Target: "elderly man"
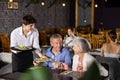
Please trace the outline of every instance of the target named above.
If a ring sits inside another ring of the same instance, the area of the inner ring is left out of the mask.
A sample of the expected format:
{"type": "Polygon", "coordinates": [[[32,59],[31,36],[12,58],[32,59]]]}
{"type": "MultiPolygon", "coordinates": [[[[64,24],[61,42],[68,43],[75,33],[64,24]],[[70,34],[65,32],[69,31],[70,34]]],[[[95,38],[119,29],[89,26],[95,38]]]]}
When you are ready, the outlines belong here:
{"type": "MultiPolygon", "coordinates": [[[[65,70],[71,67],[71,62],[70,51],[69,53],[68,49],[64,48],[62,45],[62,39],[61,35],[57,34],[54,34],[50,37],[50,41],[51,47],[47,49],[46,54],[45,52],[45,56],[52,60],[53,61],[48,61],[43,64],[44,65],[50,68],[56,68],[65,69],[65,70]]],[[[35,62],[33,63],[36,65],[37,65],[35,62]]]]}

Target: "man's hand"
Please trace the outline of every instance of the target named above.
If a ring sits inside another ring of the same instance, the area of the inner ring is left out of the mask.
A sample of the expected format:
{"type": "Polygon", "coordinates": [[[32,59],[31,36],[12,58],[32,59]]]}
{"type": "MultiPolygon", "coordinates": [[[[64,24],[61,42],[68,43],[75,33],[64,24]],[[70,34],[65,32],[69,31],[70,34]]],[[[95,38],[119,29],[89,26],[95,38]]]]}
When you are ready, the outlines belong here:
{"type": "Polygon", "coordinates": [[[53,64],[54,68],[62,69],[67,70],[69,70],[70,69],[66,63],[62,62],[58,62],[54,61],[53,64]]]}
{"type": "Polygon", "coordinates": [[[58,62],[54,61],[52,63],[54,68],[58,68],[59,64],[58,62]]]}
{"type": "Polygon", "coordinates": [[[69,68],[67,64],[65,63],[61,63],[61,65],[62,69],[67,70],[69,70],[69,68]]]}

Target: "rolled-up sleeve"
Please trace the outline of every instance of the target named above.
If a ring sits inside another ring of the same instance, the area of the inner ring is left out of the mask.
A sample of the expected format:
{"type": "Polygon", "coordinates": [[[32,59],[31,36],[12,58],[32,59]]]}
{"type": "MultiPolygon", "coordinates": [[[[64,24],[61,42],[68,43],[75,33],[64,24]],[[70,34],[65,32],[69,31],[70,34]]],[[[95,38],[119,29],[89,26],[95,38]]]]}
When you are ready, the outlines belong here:
{"type": "Polygon", "coordinates": [[[33,47],[37,49],[34,51],[37,53],[41,52],[41,49],[39,43],[39,34],[37,29],[36,28],[36,33],[34,35],[33,43],[33,47]]]}
{"type": "Polygon", "coordinates": [[[13,31],[10,36],[10,47],[13,47],[17,46],[15,33],[13,31]]]}

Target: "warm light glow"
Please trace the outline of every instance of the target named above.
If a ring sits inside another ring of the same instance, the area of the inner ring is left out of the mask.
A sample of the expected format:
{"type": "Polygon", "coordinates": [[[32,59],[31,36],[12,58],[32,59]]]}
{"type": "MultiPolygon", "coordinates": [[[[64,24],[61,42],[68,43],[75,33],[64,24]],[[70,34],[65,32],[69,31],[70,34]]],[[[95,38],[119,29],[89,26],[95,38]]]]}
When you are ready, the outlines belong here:
{"type": "Polygon", "coordinates": [[[64,3],[62,3],[62,6],[65,7],[67,5],[64,3]]]}
{"type": "Polygon", "coordinates": [[[9,0],[9,2],[13,2],[13,0],[9,0]]]}
{"type": "Polygon", "coordinates": [[[42,1],[41,4],[43,6],[45,6],[45,2],[42,1]]]}
{"type": "Polygon", "coordinates": [[[104,1],[107,2],[107,0],[104,1]]]}
{"type": "Polygon", "coordinates": [[[95,8],[99,7],[98,6],[98,4],[95,4],[95,8]]]}
{"type": "Polygon", "coordinates": [[[8,2],[8,9],[18,9],[18,2],[8,2]]]}

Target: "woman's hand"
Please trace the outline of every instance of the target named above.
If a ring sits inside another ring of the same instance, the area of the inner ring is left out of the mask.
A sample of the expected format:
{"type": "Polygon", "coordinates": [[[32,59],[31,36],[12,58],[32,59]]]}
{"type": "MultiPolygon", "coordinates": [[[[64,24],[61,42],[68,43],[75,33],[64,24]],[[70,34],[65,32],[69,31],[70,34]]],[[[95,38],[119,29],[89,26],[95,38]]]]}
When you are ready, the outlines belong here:
{"type": "Polygon", "coordinates": [[[65,63],[61,63],[61,68],[65,70],[70,70],[69,66],[65,63]]]}

